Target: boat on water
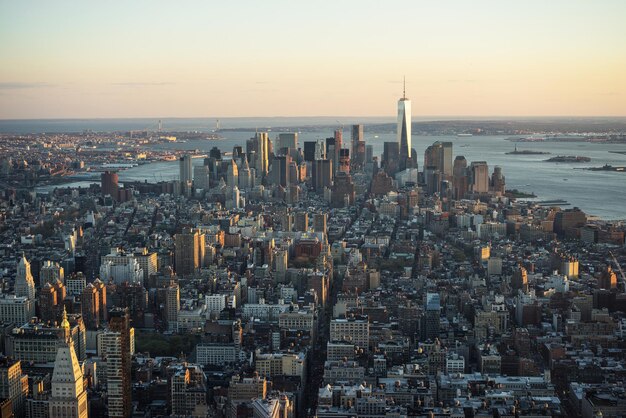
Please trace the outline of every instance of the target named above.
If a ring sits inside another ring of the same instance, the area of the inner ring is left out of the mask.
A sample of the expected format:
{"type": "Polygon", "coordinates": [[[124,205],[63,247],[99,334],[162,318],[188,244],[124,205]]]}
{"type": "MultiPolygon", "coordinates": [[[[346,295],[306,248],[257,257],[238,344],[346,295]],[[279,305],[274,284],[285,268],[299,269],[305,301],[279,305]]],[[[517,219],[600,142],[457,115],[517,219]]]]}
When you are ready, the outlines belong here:
{"type": "Polygon", "coordinates": [[[456,137],[471,137],[474,135],[470,133],[460,133],[456,135],[458,136],[456,137]]]}

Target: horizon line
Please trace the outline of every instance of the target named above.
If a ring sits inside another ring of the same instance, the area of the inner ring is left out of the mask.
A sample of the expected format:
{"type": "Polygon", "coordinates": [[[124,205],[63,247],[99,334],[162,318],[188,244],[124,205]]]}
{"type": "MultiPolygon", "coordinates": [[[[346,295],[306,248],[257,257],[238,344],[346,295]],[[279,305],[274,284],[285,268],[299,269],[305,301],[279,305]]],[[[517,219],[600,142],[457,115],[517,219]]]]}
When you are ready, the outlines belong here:
{"type": "MultiPolygon", "coordinates": [[[[16,118],[0,118],[0,122],[21,121],[52,121],[75,120],[115,120],[152,119],[156,120],[165,119],[208,119],[212,120],[223,119],[238,119],[251,118],[260,119],[283,118],[293,119],[302,118],[308,118],[312,119],[319,118],[374,118],[395,120],[394,116],[384,115],[363,116],[355,115],[316,115],[310,116],[300,115],[296,116],[275,115],[271,116],[110,116],[100,117],[96,116],[92,117],[40,117],[16,118]]],[[[550,118],[569,118],[578,119],[611,118],[626,119],[626,114],[621,115],[527,115],[447,115],[439,114],[441,115],[424,115],[418,116],[412,115],[412,118],[422,119],[439,118],[460,118],[483,119],[496,118],[500,119],[515,118],[541,119],[550,118]]]]}

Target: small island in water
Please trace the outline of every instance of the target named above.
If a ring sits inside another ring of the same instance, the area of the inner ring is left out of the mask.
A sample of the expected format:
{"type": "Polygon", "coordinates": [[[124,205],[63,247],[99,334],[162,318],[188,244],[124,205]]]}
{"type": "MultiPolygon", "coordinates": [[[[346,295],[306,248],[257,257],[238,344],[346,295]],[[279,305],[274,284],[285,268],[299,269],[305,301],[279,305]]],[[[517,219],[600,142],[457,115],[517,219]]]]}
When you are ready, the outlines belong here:
{"type": "Polygon", "coordinates": [[[505,196],[512,198],[533,198],[537,197],[533,192],[529,193],[521,191],[517,189],[512,189],[510,190],[506,190],[505,192],[505,196]]]}
{"type": "Polygon", "coordinates": [[[603,165],[605,166],[599,167],[593,167],[583,168],[581,169],[592,171],[611,171],[622,172],[626,172],[626,167],[624,166],[614,166],[607,164],[603,165]]]}
{"type": "Polygon", "coordinates": [[[557,157],[553,157],[546,160],[544,161],[551,162],[564,162],[575,163],[590,162],[591,158],[583,156],[555,156],[557,157]]]}
{"type": "Polygon", "coordinates": [[[550,152],[539,151],[529,150],[518,150],[516,145],[515,150],[504,153],[507,155],[543,155],[550,154],[550,152]]]}

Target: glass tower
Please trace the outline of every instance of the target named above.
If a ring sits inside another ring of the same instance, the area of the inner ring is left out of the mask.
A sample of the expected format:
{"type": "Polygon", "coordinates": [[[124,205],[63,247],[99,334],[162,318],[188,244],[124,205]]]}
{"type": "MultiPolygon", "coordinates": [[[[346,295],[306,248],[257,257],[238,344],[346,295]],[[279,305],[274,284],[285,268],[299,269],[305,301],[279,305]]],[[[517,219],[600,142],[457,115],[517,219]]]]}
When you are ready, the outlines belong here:
{"type": "Polygon", "coordinates": [[[407,158],[411,158],[411,101],[406,98],[405,87],[403,90],[403,97],[398,102],[397,134],[397,141],[399,145],[401,163],[405,163],[407,158]]]}

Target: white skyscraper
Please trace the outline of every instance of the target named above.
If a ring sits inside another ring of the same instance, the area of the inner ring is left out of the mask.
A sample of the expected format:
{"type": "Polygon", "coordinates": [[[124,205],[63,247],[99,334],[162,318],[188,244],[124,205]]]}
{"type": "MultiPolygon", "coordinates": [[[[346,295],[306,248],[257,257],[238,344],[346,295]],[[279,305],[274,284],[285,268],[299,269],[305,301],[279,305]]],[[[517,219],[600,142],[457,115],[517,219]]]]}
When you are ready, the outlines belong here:
{"type": "Polygon", "coordinates": [[[51,395],[49,405],[49,417],[88,418],[87,398],[87,394],[84,388],[83,379],[83,374],[72,341],[70,331],[70,327],[65,310],[63,311],[63,320],[61,325],[64,335],[57,352],[51,383],[51,395]]]}
{"type": "Polygon", "coordinates": [[[411,157],[411,101],[406,98],[405,87],[403,90],[403,97],[398,102],[397,134],[397,141],[399,145],[400,161],[401,166],[406,165],[406,159],[411,157]]]}
{"type": "Polygon", "coordinates": [[[23,254],[18,264],[17,269],[17,273],[15,281],[15,292],[16,296],[21,297],[26,297],[31,300],[35,298],[35,286],[33,277],[31,273],[31,268],[30,264],[23,254]]]}

